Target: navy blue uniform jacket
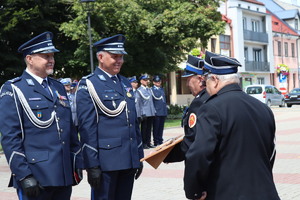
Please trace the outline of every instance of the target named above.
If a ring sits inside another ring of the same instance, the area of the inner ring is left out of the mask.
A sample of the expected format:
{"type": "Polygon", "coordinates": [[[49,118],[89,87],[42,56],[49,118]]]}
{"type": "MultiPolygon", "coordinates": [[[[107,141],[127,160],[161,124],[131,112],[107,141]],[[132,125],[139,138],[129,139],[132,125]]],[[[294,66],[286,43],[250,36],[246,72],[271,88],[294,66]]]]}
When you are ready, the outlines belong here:
{"type": "Polygon", "coordinates": [[[83,155],[85,168],[100,166],[101,170],[106,171],[111,171],[128,169],[140,167],[140,159],[144,157],[141,138],[135,106],[135,99],[131,85],[126,77],[118,75],[119,82],[116,85],[108,75],[98,68],[97,68],[94,73],[84,78],[80,82],[76,96],[78,120],[79,124],[79,130],[81,137],[83,155]],[[100,109],[92,99],[87,88],[87,80],[91,81],[95,89],[98,96],[103,104],[107,109],[114,110],[118,107],[121,101],[126,101],[127,105],[118,116],[109,116],[100,109]]]}
{"type": "Polygon", "coordinates": [[[22,76],[6,82],[1,88],[0,97],[0,108],[1,112],[0,119],[0,131],[2,134],[2,146],[13,176],[14,186],[19,187],[19,180],[31,174],[37,179],[42,186],[67,186],[73,184],[73,174],[72,170],[74,162],[78,168],[82,168],[82,159],[80,151],[80,146],[77,134],[72,123],[71,110],[68,101],[64,86],[59,82],[48,77],[48,81],[54,97],[52,98],[36,80],[24,71],[22,76]],[[18,87],[23,93],[34,115],[40,120],[45,121],[50,119],[52,111],[56,112],[56,117],[52,124],[47,128],[39,128],[30,121],[19,101],[18,97],[12,89],[12,84],[18,87]],[[59,100],[59,95],[65,100],[59,100]]]}
{"type": "Polygon", "coordinates": [[[168,113],[167,108],[165,93],[163,88],[159,87],[159,88],[154,86],[152,87],[151,87],[153,98],[153,102],[155,109],[155,116],[167,116],[168,113]]]}
{"type": "Polygon", "coordinates": [[[193,100],[187,110],[183,114],[182,125],[184,129],[185,136],[183,141],[175,146],[165,159],[164,162],[179,162],[185,160],[185,154],[187,151],[189,147],[194,140],[196,131],[196,126],[195,126],[190,127],[189,124],[190,114],[196,115],[198,110],[199,110],[204,101],[206,101],[209,97],[208,92],[207,94],[206,89],[203,89],[193,100]]]}
{"type": "Polygon", "coordinates": [[[272,171],[275,155],[275,146],[274,142],[275,134],[275,122],[273,114],[270,108],[256,99],[243,92],[238,84],[229,84],[221,89],[217,94],[212,96],[202,105],[197,114],[196,134],[195,139],[186,154],[186,158],[184,180],[184,187],[187,198],[191,199],[196,197],[200,198],[202,191],[207,191],[207,200],[260,200],[264,199],[273,200],[279,200],[273,179],[272,171]]]}

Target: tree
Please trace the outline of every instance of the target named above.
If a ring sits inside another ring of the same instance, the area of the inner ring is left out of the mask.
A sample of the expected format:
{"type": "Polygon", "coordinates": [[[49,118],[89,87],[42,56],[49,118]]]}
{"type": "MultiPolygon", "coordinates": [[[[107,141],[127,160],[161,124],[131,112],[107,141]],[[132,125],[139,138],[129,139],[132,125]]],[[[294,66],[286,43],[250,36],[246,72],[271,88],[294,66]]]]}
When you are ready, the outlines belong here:
{"type": "MultiPolygon", "coordinates": [[[[210,0],[201,1],[173,0],[153,0],[149,1],[145,0],[103,0],[95,2],[95,10],[92,15],[92,26],[93,40],[96,41],[102,38],[121,33],[125,35],[127,39],[126,44],[126,49],[129,54],[125,57],[126,61],[122,69],[123,75],[132,75],[146,72],[151,74],[168,72],[176,69],[178,63],[185,59],[186,53],[198,46],[205,48],[208,40],[211,36],[222,33],[224,28],[225,23],[221,20],[221,14],[216,10],[218,6],[218,1],[210,0]],[[201,43],[197,42],[200,38],[201,43]]],[[[80,63],[89,63],[88,58],[88,50],[81,51],[88,48],[88,41],[85,24],[86,16],[81,7],[76,1],[73,7],[74,13],[77,13],[77,17],[70,21],[63,23],[60,30],[74,40],[79,40],[79,47],[74,54],[75,58],[83,61],[80,63]]],[[[87,68],[88,64],[83,66],[87,68]]]]}
{"type": "Polygon", "coordinates": [[[71,18],[69,9],[73,5],[65,1],[59,0],[44,1],[42,0],[6,0],[0,2],[0,47],[0,58],[1,62],[0,67],[0,84],[7,80],[20,75],[25,67],[21,54],[17,52],[19,46],[33,37],[48,30],[54,33],[54,44],[61,52],[55,56],[56,62],[56,69],[60,72],[62,68],[66,68],[66,64],[68,60],[73,59],[73,48],[77,46],[77,42],[71,40],[63,34],[59,32],[59,28],[62,22],[68,21],[71,18]]]}
{"type": "MultiPolygon", "coordinates": [[[[214,0],[120,0],[98,0],[95,4],[95,10],[91,16],[93,40],[95,42],[102,38],[121,33],[127,37],[126,49],[129,54],[125,58],[125,63],[122,69],[122,75],[138,75],[146,72],[150,74],[159,73],[165,73],[174,70],[181,61],[185,59],[186,53],[196,47],[206,47],[207,41],[211,36],[222,33],[225,24],[221,19],[221,15],[217,11],[218,1],[214,0]]],[[[55,77],[70,77],[78,79],[89,73],[89,42],[87,34],[87,14],[83,9],[78,0],[53,0],[49,1],[39,0],[1,0],[0,5],[0,84],[9,79],[21,74],[25,65],[22,59],[22,55],[17,52],[18,47],[31,38],[45,31],[51,31],[54,35],[54,45],[61,51],[55,55],[55,77]]]]}

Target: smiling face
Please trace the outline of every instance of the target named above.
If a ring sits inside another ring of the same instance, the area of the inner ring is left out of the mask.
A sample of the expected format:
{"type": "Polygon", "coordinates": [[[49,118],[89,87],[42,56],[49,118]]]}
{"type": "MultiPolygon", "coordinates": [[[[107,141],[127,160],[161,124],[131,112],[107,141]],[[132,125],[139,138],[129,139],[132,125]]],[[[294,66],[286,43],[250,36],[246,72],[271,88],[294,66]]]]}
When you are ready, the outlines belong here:
{"type": "Polygon", "coordinates": [[[55,61],[54,57],[54,53],[46,53],[44,54],[40,53],[36,53],[38,54],[27,55],[25,59],[27,64],[27,69],[34,74],[42,78],[46,78],[49,75],[53,74],[55,61]]]}
{"type": "Polygon", "coordinates": [[[97,55],[98,61],[99,59],[100,67],[101,69],[112,75],[115,75],[119,73],[121,69],[123,62],[124,64],[123,54],[113,54],[109,52],[108,52],[103,51],[98,54],[97,55]]]}

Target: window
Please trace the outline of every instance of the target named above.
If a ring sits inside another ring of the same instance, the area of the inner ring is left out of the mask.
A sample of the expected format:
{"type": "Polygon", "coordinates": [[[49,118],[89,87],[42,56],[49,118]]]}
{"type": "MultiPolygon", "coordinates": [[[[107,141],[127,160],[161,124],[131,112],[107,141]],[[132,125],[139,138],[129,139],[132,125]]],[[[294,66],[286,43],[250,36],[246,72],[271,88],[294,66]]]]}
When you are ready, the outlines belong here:
{"type": "Polygon", "coordinates": [[[226,49],[230,50],[230,36],[226,35],[220,35],[220,49],[226,49]]]}
{"type": "Polygon", "coordinates": [[[298,30],[298,19],[295,19],[295,29],[298,30]]]}
{"type": "Polygon", "coordinates": [[[288,57],[288,43],[286,42],[284,42],[285,56],[286,57],[288,57]]]}
{"type": "Polygon", "coordinates": [[[265,80],[264,77],[257,77],[257,80],[258,84],[265,84],[265,80]]]}
{"type": "Polygon", "coordinates": [[[212,52],[216,52],[216,38],[211,38],[211,50],[212,52]]]}
{"type": "Polygon", "coordinates": [[[246,30],[247,30],[247,21],[246,17],[243,17],[243,29],[246,30]]]}
{"type": "Polygon", "coordinates": [[[251,24],[252,22],[252,31],[257,32],[259,32],[259,21],[255,20],[252,20],[251,24]]]}
{"type": "Polygon", "coordinates": [[[261,49],[253,49],[253,60],[258,62],[262,60],[261,57],[261,49]]]}
{"type": "Polygon", "coordinates": [[[278,56],[281,56],[282,55],[281,48],[281,42],[279,41],[277,41],[278,47],[278,56]]]}
{"type": "Polygon", "coordinates": [[[244,50],[244,57],[245,61],[249,61],[248,52],[248,47],[245,47],[244,50]]]}
{"type": "Polygon", "coordinates": [[[292,55],[290,56],[295,57],[295,44],[293,43],[291,43],[291,53],[292,55]]]}

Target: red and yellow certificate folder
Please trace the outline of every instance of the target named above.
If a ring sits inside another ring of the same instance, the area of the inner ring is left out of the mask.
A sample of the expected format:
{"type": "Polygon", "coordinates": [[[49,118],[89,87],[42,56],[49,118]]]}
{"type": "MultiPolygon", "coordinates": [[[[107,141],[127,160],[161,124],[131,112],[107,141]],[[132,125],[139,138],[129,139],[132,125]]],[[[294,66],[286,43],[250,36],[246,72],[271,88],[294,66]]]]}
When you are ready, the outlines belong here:
{"type": "Polygon", "coordinates": [[[141,162],[145,161],[149,163],[153,168],[157,169],[158,167],[163,161],[170,152],[174,147],[174,146],[182,141],[183,141],[183,139],[184,135],[179,135],[179,136],[172,138],[168,139],[167,141],[160,145],[155,148],[153,152],[151,152],[146,156],[140,160],[141,162]]]}

